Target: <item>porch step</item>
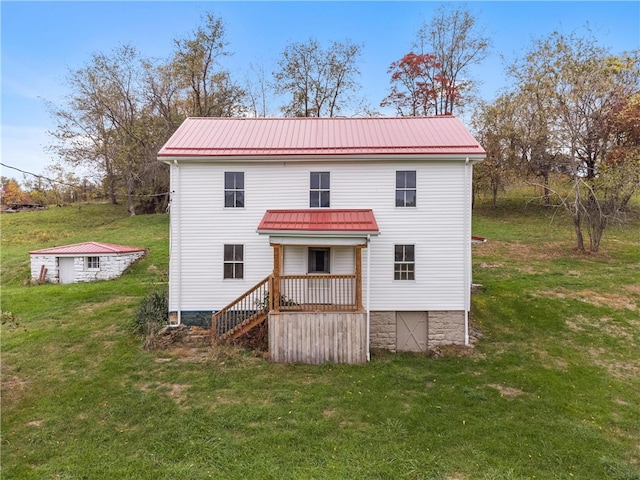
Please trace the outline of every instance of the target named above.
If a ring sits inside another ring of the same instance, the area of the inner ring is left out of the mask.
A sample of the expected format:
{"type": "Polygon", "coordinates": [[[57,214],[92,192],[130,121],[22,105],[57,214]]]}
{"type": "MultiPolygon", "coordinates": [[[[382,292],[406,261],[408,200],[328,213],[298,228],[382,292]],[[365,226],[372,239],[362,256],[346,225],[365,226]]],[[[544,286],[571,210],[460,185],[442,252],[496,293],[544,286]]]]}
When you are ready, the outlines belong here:
{"type": "Polygon", "coordinates": [[[236,339],[243,335],[260,324],[267,319],[267,314],[263,312],[258,312],[253,316],[244,321],[232,329],[221,335],[217,339],[218,342],[231,341],[236,339]]]}

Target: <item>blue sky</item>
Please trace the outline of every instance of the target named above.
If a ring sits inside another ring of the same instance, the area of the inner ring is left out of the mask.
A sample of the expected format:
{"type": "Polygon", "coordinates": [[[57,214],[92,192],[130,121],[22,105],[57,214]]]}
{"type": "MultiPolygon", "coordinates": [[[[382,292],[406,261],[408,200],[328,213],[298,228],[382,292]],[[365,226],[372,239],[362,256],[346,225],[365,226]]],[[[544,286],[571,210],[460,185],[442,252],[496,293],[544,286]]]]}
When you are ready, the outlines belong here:
{"type": "MultiPolygon", "coordinates": [[[[0,4],[1,26],[1,162],[34,173],[40,173],[55,160],[44,148],[52,142],[47,132],[55,127],[44,101],[62,104],[68,91],[65,81],[70,70],[80,68],[88,62],[92,53],[108,53],[120,44],[132,44],[145,57],[166,59],[172,50],[172,39],[186,37],[201,21],[202,13],[209,11],[222,18],[227,28],[228,50],[234,54],[223,61],[224,65],[239,82],[249,74],[248,64],[263,65],[267,76],[272,72],[281,52],[290,42],[301,42],[313,37],[321,43],[348,39],[363,46],[360,82],[364,88],[361,93],[372,107],[376,108],[389,91],[388,66],[410,51],[417,31],[424,21],[428,21],[441,2],[430,1],[391,2],[235,1],[211,2],[173,1],[40,2],[3,0],[0,4]]],[[[473,1],[459,4],[470,9],[492,42],[492,54],[473,74],[481,83],[480,96],[491,101],[506,84],[503,58],[509,61],[529,47],[533,38],[540,38],[556,30],[566,33],[581,31],[588,24],[602,45],[616,53],[640,48],[640,1],[581,1],[561,2],[473,1]]],[[[1,167],[0,174],[22,180],[22,173],[1,167]]],[[[271,114],[278,115],[277,104],[273,104],[271,114]]]]}

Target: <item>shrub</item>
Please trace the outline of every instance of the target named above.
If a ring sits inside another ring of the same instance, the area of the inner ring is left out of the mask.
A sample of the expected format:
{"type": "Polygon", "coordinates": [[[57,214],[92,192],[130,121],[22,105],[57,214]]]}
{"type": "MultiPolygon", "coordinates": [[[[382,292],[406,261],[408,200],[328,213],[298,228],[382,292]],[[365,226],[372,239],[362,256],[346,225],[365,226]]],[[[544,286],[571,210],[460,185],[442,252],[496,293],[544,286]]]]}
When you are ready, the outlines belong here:
{"type": "Polygon", "coordinates": [[[150,292],[143,300],[137,310],[133,322],[133,329],[135,334],[145,337],[156,334],[161,328],[168,324],[168,290],[150,292]]]}

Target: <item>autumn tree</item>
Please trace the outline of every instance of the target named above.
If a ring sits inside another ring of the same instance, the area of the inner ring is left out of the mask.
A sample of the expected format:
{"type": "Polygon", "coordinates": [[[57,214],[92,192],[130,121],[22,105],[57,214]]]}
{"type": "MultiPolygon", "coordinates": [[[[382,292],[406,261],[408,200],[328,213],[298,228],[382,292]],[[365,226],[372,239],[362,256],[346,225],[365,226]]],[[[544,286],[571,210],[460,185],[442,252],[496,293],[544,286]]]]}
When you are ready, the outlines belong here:
{"type": "Polygon", "coordinates": [[[436,114],[440,95],[444,92],[448,95],[453,97],[457,96],[455,87],[451,85],[449,80],[441,75],[441,65],[433,54],[417,54],[410,52],[400,60],[392,63],[387,73],[391,74],[390,81],[392,85],[390,94],[381,102],[381,106],[394,106],[399,116],[426,116],[432,114],[436,114]]]}
{"type": "Polygon", "coordinates": [[[434,95],[433,111],[435,115],[455,114],[472,100],[470,96],[475,84],[471,77],[470,68],[479,64],[487,57],[490,44],[488,37],[484,36],[472,12],[463,7],[454,6],[450,4],[443,4],[437,10],[430,22],[425,22],[418,32],[414,47],[419,54],[433,56],[433,61],[437,66],[431,74],[432,86],[435,90],[434,95]]]}
{"type": "Polygon", "coordinates": [[[349,96],[359,88],[356,79],[360,73],[357,63],[362,47],[348,41],[334,42],[325,50],[315,39],[310,39],[305,43],[291,43],[284,50],[278,64],[279,69],[273,74],[275,93],[289,95],[290,101],[281,107],[283,114],[289,117],[335,117],[349,105],[349,96]]]}
{"type": "Polygon", "coordinates": [[[111,198],[115,202],[116,181],[121,181],[125,188],[129,213],[135,216],[135,202],[136,186],[143,163],[150,158],[145,154],[153,140],[148,130],[140,123],[146,107],[141,89],[141,60],[136,50],[127,44],[113,50],[110,54],[95,53],[86,66],[73,72],[70,77],[69,82],[72,92],[66,109],[57,109],[53,112],[58,120],[58,128],[52,134],[59,141],[54,148],[59,156],[72,165],[91,165],[101,170],[107,176],[111,198]]]}
{"type": "Polygon", "coordinates": [[[517,174],[522,152],[517,97],[512,94],[504,94],[492,103],[480,103],[472,122],[478,140],[487,153],[486,159],[474,168],[474,200],[477,192],[486,191],[490,192],[492,199],[492,205],[496,207],[499,192],[506,187],[517,174]]]}
{"type": "Polygon", "coordinates": [[[15,204],[25,203],[27,200],[27,195],[22,189],[18,182],[13,178],[2,177],[1,182],[1,188],[0,192],[2,195],[2,203],[6,205],[15,204]]]}
{"type": "Polygon", "coordinates": [[[633,105],[628,105],[640,89],[640,74],[638,52],[614,56],[591,37],[580,37],[575,34],[565,35],[556,32],[547,37],[536,41],[525,55],[510,66],[509,71],[517,86],[517,94],[522,100],[519,116],[522,127],[519,136],[524,152],[528,152],[528,162],[542,173],[552,171],[568,177],[571,187],[569,193],[561,192],[557,197],[570,214],[576,237],[576,245],[579,250],[585,250],[584,230],[589,236],[589,249],[597,252],[605,228],[613,220],[619,217],[626,204],[613,198],[621,199],[637,189],[634,161],[617,162],[611,161],[612,155],[625,158],[634,158],[633,147],[618,140],[631,137],[629,125],[622,122],[621,112],[633,112],[633,105]]]}

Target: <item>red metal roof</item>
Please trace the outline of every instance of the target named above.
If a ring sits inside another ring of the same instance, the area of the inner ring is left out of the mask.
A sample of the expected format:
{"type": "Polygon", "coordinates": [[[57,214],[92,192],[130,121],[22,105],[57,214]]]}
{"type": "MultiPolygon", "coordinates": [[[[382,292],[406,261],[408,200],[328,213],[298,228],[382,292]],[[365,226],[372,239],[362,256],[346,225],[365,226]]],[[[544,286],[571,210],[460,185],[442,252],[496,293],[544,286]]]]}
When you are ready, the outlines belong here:
{"type": "Polygon", "coordinates": [[[350,232],[369,233],[377,233],[379,229],[372,210],[368,209],[305,209],[303,210],[267,210],[258,227],[258,233],[283,232],[290,231],[346,233],[350,232]]]}
{"type": "Polygon", "coordinates": [[[415,154],[432,155],[436,154],[455,155],[485,155],[485,151],[456,116],[437,116],[433,117],[353,118],[229,118],[209,117],[187,118],[157,154],[160,159],[171,157],[250,156],[359,155],[394,155],[415,154]]]}
{"type": "Polygon", "coordinates": [[[117,254],[130,253],[144,251],[144,249],[134,247],[95,242],[83,242],[85,243],[80,243],[43,249],[29,252],[31,254],[44,254],[67,255],[105,254],[117,254]]]}

